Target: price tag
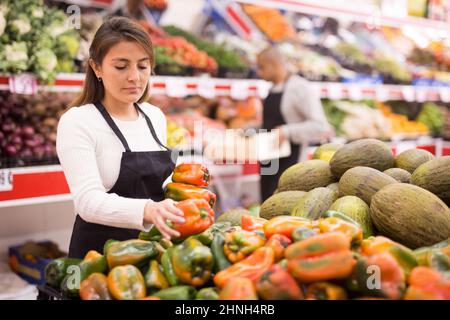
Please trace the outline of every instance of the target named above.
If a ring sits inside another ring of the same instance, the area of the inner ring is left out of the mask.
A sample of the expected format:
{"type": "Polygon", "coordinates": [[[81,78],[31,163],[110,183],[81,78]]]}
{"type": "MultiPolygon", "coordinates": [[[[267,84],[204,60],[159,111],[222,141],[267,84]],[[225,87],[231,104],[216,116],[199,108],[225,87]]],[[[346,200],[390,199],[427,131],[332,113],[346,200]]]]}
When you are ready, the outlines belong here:
{"type": "Polygon", "coordinates": [[[343,98],[344,97],[341,85],[337,84],[330,84],[327,86],[328,94],[328,98],[332,100],[339,100],[343,98]]]}
{"type": "Polygon", "coordinates": [[[9,78],[9,87],[11,92],[14,93],[20,94],[33,95],[37,93],[38,86],[37,81],[37,79],[31,74],[24,73],[24,74],[15,75],[11,75],[9,78]]]}
{"type": "Polygon", "coordinates": [[[249,92],[249,85],[247,81],[233,81],[231,85],[231,90],[230,94],[231,98],[238,100],[243,100],[248,98],[249,92]]]}
{"type": "Polygon", "coordinates": [[[166,92],[169,97],[175,97],[180,98],[184,97],[188,95],[188,92],[185,80],[180,78],[168,78],[166,81],[166,92]]]}
{"type": "Polygon", "coordinates": [[[210,99],[215,97],[215,85],[213,80],[205,78],[201,78],[198,84],[197,90],[199,95],[207,99],[210,99]]]}
{"type": "Polygon", "coordinates": [[[439,94],[442,101],[443,102],[450,102],[450,87],[447,88],[445,87],[441,88],[439,88],[439,94]]]}
{"type": "Polygon", "coordinates": [[[0,170],[0,191],[11,191],[13,188],[13,178],[11,170],[7,169],[4,169],[0,170]]]}
{"type": "Polygon", "coordinates": [[[376,87],[376,96],[377,100],[381,101],[385,101],[389,99],[389,89],[381,85],[376,87]]]}
{"type": "Polygon", "coordinates": [[[404,98],[407,102],[411,102],[415,100],[415,90],[413,87],[409,86],[403,86],[401,90],[404,98]]]}
{"type": "Polygon", "coordinates": [[[352,100],[359,101],[357,100],[362,100],[363,97],[361,87],[358,85],[350,85],[348,86],[349,98],[352,100]]]}

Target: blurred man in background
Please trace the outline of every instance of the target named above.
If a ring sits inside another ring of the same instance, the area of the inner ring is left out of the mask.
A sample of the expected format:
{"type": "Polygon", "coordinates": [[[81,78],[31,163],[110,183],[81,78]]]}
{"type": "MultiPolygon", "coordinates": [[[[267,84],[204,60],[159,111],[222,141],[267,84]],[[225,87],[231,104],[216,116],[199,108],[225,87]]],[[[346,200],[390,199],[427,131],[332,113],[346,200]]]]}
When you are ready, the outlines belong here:
{"type": "Polygon", "coordinates": [[[262,129],[278,131],[280,138],[280,146],[284,141],[289,141],[291,148],[290,156],[279,159],[274,159],[266,164],[261,162],[261,201],[265,200],[273,194],[277,186],[280,175],[289,167],[297,163],[300,159],[301,145],[306,145],[310,142],[319,142],[329,140],[333,135],[332,127],[328,123],[318,94],[305,79],[288,71],[287,65],[284,57],[276,47],[270,47],[260,52],[257,58],[258,73],[261,78],[274,84],[264,102],[263,113],[263,122],[262,129]],[[264,174],[264,168],[270,167],[274,160],[279,160],[279,167],[276,174],[264,174]]]}

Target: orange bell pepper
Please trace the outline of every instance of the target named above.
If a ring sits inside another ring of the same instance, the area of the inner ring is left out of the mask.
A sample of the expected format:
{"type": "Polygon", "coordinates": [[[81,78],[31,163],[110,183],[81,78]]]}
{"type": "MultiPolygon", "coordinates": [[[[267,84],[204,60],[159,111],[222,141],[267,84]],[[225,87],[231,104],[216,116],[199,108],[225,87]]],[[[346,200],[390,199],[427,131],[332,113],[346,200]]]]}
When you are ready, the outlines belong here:
{"type": "Polygon", "coordinates": [[[308,286],[306,290],[307,294],[306,295],[306,299],[311,300],[343,300],[347,299],[347,295],[345,290],[341,287],[331,283],[327,282],[316,282],[308,286]]]}
{"type": "Polygon", "coordinates": [[[115,299],[122,300],[132,300],[141,299],[146,296],[146,290],[145,281],[143,276],[138,268],[132,265],[116,266],[109,272],[108,277],[108,288],[110,292],[115,299]]]}
{"type": "Polygon", "coordinates": [[[165,189],[165,198],[169,198],[176,201],[180,201],[188,199],[203,199],[207,201],[212,209],[216,201],[216,194],[209,190],[195,186],[182,183],[176,183],[172,182],[167,185],[165,189]]]}
{"type": "Polygon", "coordinates": [[[218,287],[223,288],[230,279],[238,277],[243,277],[248,278],[253,281],[255,281],[266,271],[267,271],[274,262],[274,254],[273,250],[269,247],[261,247],[254,252],[246,258],[229,267],[218,272],[214,277],[214,282],[218,287]]]}
{"type": "Polygon", "coordinates": [[[271,236],[269,240],[266,242],[265,246],[270,247],[273,249],[275,256],[275,262],[277,262],[282,259],[284,258],[285,249],[289,246],[292,242],[289,238],[283,235],[279,234],[274,234],[276,235],[271,236]]]}
{"type": "Polygon", "coordinates": [[[356,285],[354,289],[365,295],[391,299],[401,299],[404,293],[405,285],[405,273],[399,264],[392,255],[387,252],[382,252],[366,257],[360,256],[353,274],[349,279],[351,280],[355,279],[356,285]]]}
{"type": "Polygon", "coordinates": [[[89,277],[82,281],[80,285],[79,295],[82,300],[113,300],[109,292],[107,278],[104,274],[100,273],[92,273],[89,277]]]}
{"type": "Polygon", "coordinates": [[[362,229],[351,223],[339,218],[335,217],[330,217],[318,220],[318,225],[321,233],[334,232],[341,232],[351,239],[355,243],[359,243],[363,238],[363,234],[362,229]]]}
{"type": "Polygon", "coordinates": [[[265,240],[260,236],[254,232],[242,230],[231,232],[225,234],[225,241],[223,250],[228,260],[233,263],[237,262],[243,259],[249,255],[257,249],[265,244],[265,240]]]}
{"type": "Polygon", "coordinates": [[[282,234],[292,240],[292,234],[295,229],[302,227],[313,228],[312,222],[304,218],[292,216],[278,216],[271,219],[263,225],[264,231],[266,238],[270,238],[273,234],[282,234]]]}
{"type": "Polygon", "coordinates": [[[263,231],[263,227],[267,220],[263,218],[251,216],[251,215],[244,214],[241,218],[241,227],[243,230],[250,231],[263,231]]]}
{"type": "Polygon", "coordinates": [[[312,282],[346,278],[350,275],[356,262],[350,249],[350,239],[341,233],[333,232],[330,233],[320,234],[295,243],[286,248],[285,255],[288,260],[288,270],[299,282],[312,282]]]}

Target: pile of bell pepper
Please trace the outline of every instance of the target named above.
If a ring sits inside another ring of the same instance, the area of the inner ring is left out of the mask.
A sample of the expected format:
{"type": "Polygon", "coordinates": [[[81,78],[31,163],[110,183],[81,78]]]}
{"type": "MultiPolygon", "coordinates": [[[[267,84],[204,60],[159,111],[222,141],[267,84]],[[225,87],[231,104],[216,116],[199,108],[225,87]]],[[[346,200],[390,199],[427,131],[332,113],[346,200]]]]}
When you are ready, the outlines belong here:
{"type": "Polygon", "coordinates": [[[166,299],[237,300],[275,299],[290,300],[396,299],[450,299],[450,239],[430,247],[413,250],[382,236],[363,237],[362,228],[358,223],[339,212],[331,211],[314,220],[291,216],[280,216],[267,220],[247,215],[243,215],[241,226],[233,226],[228,222],[212,223],[202,231],[171,241],[147,234],[142,234],[142,238],[119,242],[112,240],[106,242],[103,253],[91,252],[81,261],[66,259],[56,259],[47,268],[47,283],[83,299],[140,299],[151,300],[166,299]],[[73,265],[80,268],[81,282],[78,289],[71,288],[72,280],[66,273],[73,265]]]}

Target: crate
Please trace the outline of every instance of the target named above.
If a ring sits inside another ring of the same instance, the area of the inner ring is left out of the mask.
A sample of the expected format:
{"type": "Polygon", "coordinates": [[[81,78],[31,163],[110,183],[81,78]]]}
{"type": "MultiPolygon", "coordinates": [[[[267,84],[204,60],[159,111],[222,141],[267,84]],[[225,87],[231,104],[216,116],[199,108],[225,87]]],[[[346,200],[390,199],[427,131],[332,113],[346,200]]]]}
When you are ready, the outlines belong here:
{"type": "MultiPolygon", "coordinates": [[[[22,244],[9,247],[9,264],[12,270],[29,283],[37,285],[41,285],[45,284],[45,268],[48,263],[52,261],[52,259],[47,259],[35,256],[23,257],[20,253],[20,249],[23,245],[22,244]]],[[[43,241],[36,244],[47,246],[49,246],[53,243],[50,241],[43,241]]]]}

